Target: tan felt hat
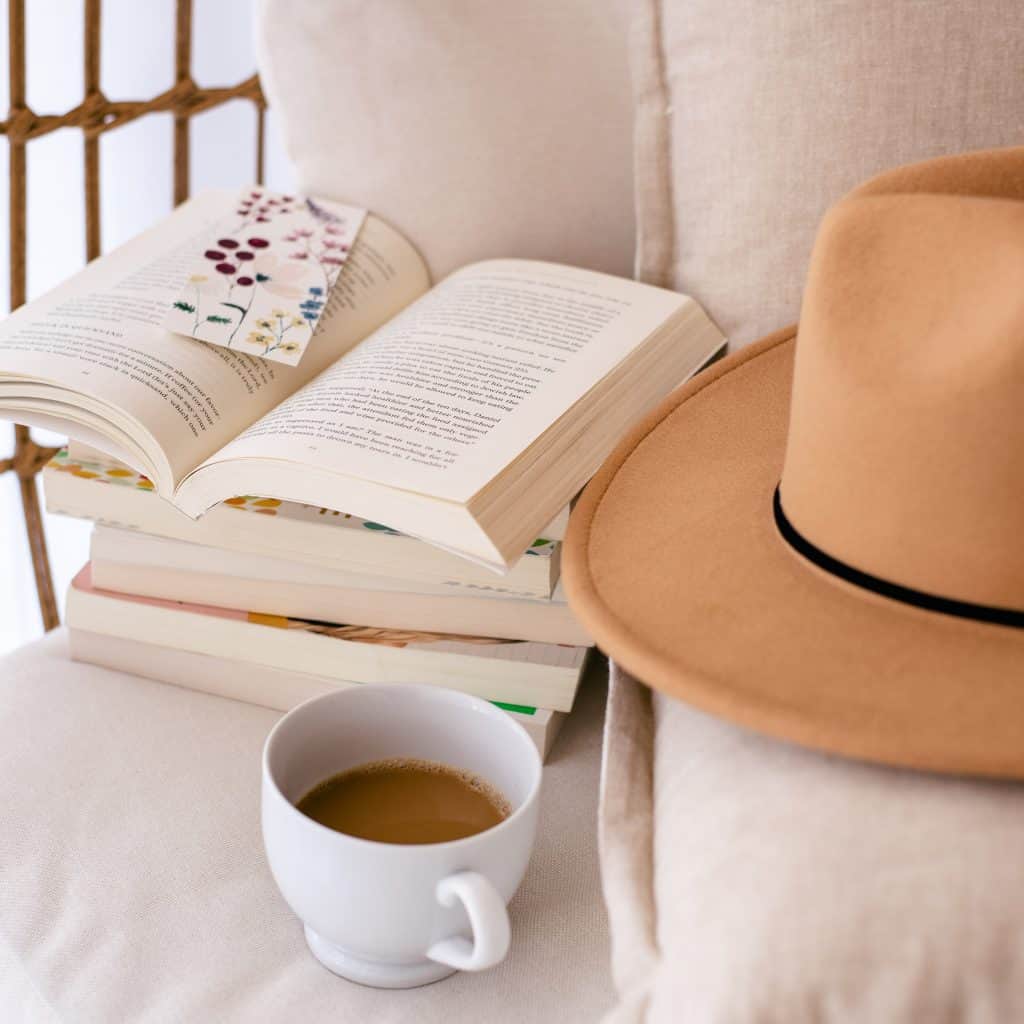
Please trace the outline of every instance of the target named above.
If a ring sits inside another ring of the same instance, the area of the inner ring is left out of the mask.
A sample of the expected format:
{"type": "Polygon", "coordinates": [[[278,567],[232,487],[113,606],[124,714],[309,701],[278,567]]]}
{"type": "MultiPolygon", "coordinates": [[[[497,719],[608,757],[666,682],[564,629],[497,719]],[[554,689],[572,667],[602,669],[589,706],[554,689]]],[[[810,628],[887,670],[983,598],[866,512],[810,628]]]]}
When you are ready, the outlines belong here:
{"type": "Polygon", "coordinates": [[[1024,778],[1024,147],[941,159],[896,170],[872,180],[836,205],[823,220],[812,258],[799,323],[721,361],[674,394],[624,439],[588,487],[573,513],[565,549],[565,578],[571,605],[605,651],[650,686],[745,726],[818,749],[932,771],[1024,778]]]}

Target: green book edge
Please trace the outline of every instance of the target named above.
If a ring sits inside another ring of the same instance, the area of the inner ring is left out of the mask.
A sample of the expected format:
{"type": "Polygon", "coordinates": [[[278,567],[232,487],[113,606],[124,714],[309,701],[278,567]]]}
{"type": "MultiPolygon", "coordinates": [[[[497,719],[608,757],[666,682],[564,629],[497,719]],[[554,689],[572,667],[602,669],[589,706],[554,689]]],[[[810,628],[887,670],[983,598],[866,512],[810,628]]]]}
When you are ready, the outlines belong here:
{"type": "Polygon", "coordinates": [[[491,701],[492,704],[504,710],[526,715],[535,715],[537,710],[535,707],[498,701],[491,701]]]}

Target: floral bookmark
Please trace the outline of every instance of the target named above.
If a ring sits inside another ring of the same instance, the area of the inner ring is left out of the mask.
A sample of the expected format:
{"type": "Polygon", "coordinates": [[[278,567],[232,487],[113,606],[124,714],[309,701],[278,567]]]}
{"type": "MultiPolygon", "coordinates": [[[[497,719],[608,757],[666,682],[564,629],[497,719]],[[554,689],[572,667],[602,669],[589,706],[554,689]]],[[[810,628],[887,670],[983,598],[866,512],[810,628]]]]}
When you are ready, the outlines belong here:
{"type": "Polygon", "coordinates": [[[163,322],[167,329],[196,339],[290,365],[298,364],[314,333],[330,293],[365,218],[366,211],[329,201],[274,193],[256,186],[243,190],[231,219],[222,223],[190,267],[182,291],[163,322]]]}

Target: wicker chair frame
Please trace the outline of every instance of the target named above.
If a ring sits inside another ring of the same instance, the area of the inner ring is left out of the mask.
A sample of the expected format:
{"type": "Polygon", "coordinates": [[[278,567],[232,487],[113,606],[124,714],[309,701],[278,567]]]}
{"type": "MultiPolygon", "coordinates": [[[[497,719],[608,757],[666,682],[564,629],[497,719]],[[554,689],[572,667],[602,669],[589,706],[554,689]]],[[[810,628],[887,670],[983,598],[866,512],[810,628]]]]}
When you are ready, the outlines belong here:
{"type": "MultiPolygon", "coordinates": [[[[193,0],[177,1],[175,35],[175,79],[171,88],[147,100],[110,101],[101,90],[101,0],[84,0],[84,83],[82,103],[61,114],[38,114],[26,104],[25,24],[25,0],[8,0],[10,108],[0,130],[9,142],[10,270],[10,309],[15,309],[26,301],[27,202],[26,144],[61,127],[79,128],[83,133],[86,259],[92,260],[101,252],[100,219],[100,136],[151,113],[173,113],[173,203],[177,205],[189,196],[190,168],[190,117],[236,99],[250,100],[257,111],[255,180],[264,180],[265,101],[256,74],[229,87],[206,89],[197,85],[192,76],[193,0]]],[[[26,426],[16,425],[13,455],[0,461],[0,473],[11,471],[17,475],[43,625],[47,631],[60,624],[35,478],[57,449],[38,445],[26,426]]]]}

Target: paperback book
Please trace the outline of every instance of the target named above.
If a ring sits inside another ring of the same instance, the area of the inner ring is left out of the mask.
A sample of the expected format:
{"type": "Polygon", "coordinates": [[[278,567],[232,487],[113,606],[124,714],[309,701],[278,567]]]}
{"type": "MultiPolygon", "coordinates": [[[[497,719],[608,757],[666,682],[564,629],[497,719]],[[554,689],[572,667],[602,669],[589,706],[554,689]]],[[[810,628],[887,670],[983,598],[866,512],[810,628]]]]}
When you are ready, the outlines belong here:
{"type": "MultiPolygon", "coordinates": [[[[314,697],[351,684],[331,677],[306,674],[252,662],[239,662],[224,656],[210,655],[82,630],[72,625],[68,628],[70,650],[73,659],[156,681],[284,711],[314,697]]],[[[522,725],[536,745],[543,758],[547,757],[566,718],[566,713],[526,705],[495,701],[494,703],[522,725]]]]}
{"type": "MultiPolygon", "coordinates": [[[[303,566],[327,568],[333,571],[392,580],[421,591],[480,593],[542,599],[550,597],[559,576],[560,541],[569,517],[567,507],[528,547],[521,558],[503,575],[374,522],[325,508],[255,496],[234,497],[218,505],[197,520],[189,519],[159,497],[151,481],[136,471],[115,463],[75,458],[62,449],[43,470],[42,478],[47,510],[139,533],[235,553],[243,557],[284,562],[291,578],[300,578],[303,566]]],[[[164,548],[163,558],[173,549],[164,548]]]]}
{"type": "Polygon", "coordinates": [[[92,581],[100,589],[227,608],[244,607],[287,617],[335,622],[355,622],[375,627],[587,646],[592,642],[588,633],[577,621],[560,590],[549,599],[538,600],[425,584],[426,592],[418,592],[415,584],[384,578],[353,576],[326,568],[187,543],[109,527],[96,526],[91,541],[92,581]]]}
{"type": "MultiPolygon", "coordinates": [[[[182,270],[212,228],[234,216],[236,196],[229,192],[208,192],[184,204],[157,226],[87,267],[50,293],[18,309],[0,325],[0,416],[50,428],[98,448],[147,477],[157,494],[192,519],[241,494],[345,511],[503,572],[513,565],[593,473],[626,428],[723,348],[724,337],[692,299],[666,290],[586,270],[529,260],[499,259],[466,266],[431,289],[424,262],[400,232],[368,214],[329,294],[312,297],[320,320],[299,364],[291,366],[176,334],[160,326],[183,288],[182,270]]],[[[264,260],[251,288],[272,294],[293,279],[287,255],[264,260]]],[[[237,241],[256,247],[257,234],[237,241]]]]}
{"type": "MultiPolygon", "coordinates": [[[[588,647],[382,628],[300,619],[101,590],[94,585],[88,564],[73,581],[68,594],[66,617],[70,629],[226,659],[242,665],[254,664],[282,670],[283,675],[312,676],[348,683],[413,681],[452,688],[491,700],[561,711],[570,711],[586,658],[588,647]]],[[[293,699],[287,694],[276,696],[265,693],[259,702],[275,706],[293,699]]],[[[245,697],[239,692],[224,695],[245,697]]]]}

